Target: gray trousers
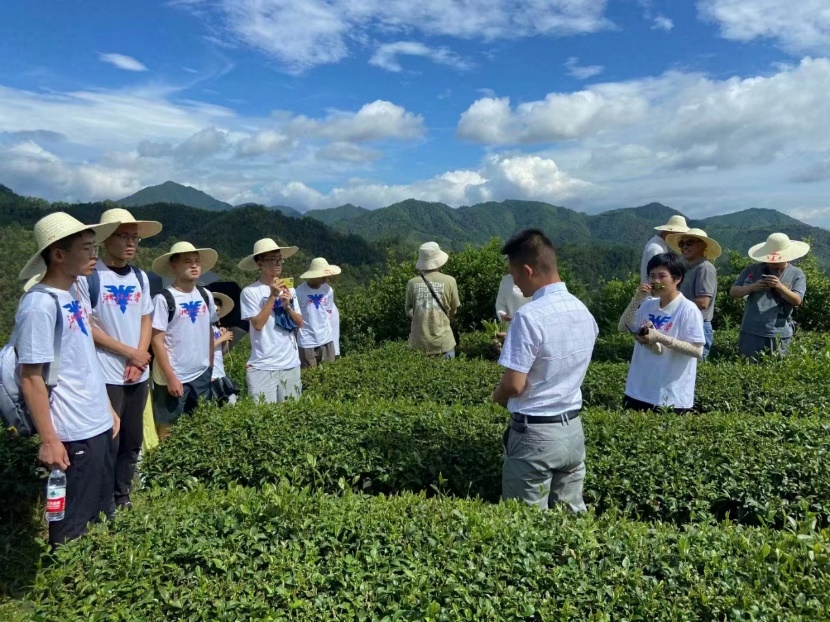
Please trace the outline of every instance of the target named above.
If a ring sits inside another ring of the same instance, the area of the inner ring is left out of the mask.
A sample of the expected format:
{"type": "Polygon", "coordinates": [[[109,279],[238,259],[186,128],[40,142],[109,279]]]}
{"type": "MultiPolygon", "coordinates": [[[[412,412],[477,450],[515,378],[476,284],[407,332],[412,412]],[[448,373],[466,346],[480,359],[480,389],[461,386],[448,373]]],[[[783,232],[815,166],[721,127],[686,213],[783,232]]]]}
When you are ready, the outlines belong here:
{"type": "Polygon", "coordinates": [[[751,362],[756,363],[760,360],[759,356],[763,351],[772,354],[782,357],[788,354],[792,339],[792,337],[783,338],[783,337],[776,338],[764,337],[750,334],[742,331],[739,335],[739,348],[740,354],[748,358],[751,362]]]}
{"type": "Polygon", "coordinates": [[[564,423],[526,424],[513,422],[505,434],[504,440],[505,454],[503,467],[502,494],[504,499],[522,499],[525,503],[546,509],[558,502],[563,503],[573,512],[587,511],[582,495],[585,472],[585,444],[581,417],[564,423]]]}
{"type": "Polygon", "coordinates": [[[267,403],[275,403],[282,402],[288,399],[295,399],[300,397],[302,390],[300,366],[287,370],[260,370],[252,368],[247,368],[246,377],[249,394],[255,401],[263,400],[267,403]]]}

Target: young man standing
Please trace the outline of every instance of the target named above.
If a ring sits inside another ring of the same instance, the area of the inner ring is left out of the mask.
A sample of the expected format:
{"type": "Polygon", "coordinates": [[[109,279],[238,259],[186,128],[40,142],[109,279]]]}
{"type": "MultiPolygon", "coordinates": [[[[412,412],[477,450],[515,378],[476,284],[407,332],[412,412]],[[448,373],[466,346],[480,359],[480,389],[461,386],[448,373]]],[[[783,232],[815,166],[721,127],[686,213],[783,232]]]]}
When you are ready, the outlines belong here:
{"type": "Polygon", "coordinates": [[[214,352],[212,324],[217,321],[215,305],[210,291],[196,284],[203,271],[211,270],[219,256],[213,249],[195,247],[187,242],[178,242],[166,253],[153,262],[153,270],[157,275],[173,278],[173,284],[154,297],[153,334],[152,341],[155,358],[153,375],[154,384],[153,395],[156,421],[161,439],[169,434],[169,428],[181,415],[192,412],[200,399],[211,399],[211,370],[214,352]]]}
{"type": "Polygon", "coordinates": [[[34,225],[38,251],[20,272],[19,279],[27,279],[39,274],[45,274],[22,298],[17,311],[13,338],[19,359],[21,392],[41,441],[39,459],[47,468],[65,470],[67,487],[64,520],[49,523],[49,541],[54,546],[82,535],[90,522],[96,521],[100,513],[112,515],[114,482],[113,439],[118,433],[120,422],[110,405],[103,374],[95,351],[87,309],[81,302],[74,287],[75,279],[90,275],[95,268],[97,255],[96,234],[106,239],[117,227],[118,223],[87,226],[61,211],[43,218],[34,225]],[[58,365],[57,383],[50,394],[44,380],[45,365],[58,365]],[[61,327],[60,354],[56,354],[55,339],[58,321],[61,327]]]}
{"type": "Polygon", "coordinates": [[[105,211],[101,217],[101,224],[120,223],[114,233],[104,240],[105,258],[98,261],[94,272],[88,277],[78,280],[77,288],[91,314],[92,334],[106,383],[110,401],[121,422],[119,435],[115,440],[116,447],[114,496],[116,507],[131,507],[130,495],[137,462],[143,441],[143,415],[148,395],[150,355],[148,351],[152,334],[153,308],[147,275],[128,263],[134,260],[139,241],[160,233],[162,225],[154,221],[138,221],[125,209],[116,208],[105,211]]]}
{"type": "Polygon", "coordinates": [[[329,264],[325,258],[315,258],[307,271],[299,277],[306,280],[296,290],[297,297],[303,317],[303,325],[297,334],[301,367],[315,367],[324,362],[334,361],[336,356],[331,316],[334,308],[334,291],[328,283],[329,277],[341,274],[341,269],[337,266],[329,264]]]}
{"type": "Polygon", "coordinates": [[[440,268],[448,261],[448,255],[434,242],[427,242],[419,247],[419,255],[416,265],[419,275],[409,280],[406,287],[405,310],[411,321],[411,327],[409,341],[410,346],[430,355],[441,355],[446,359],[454,358],[456,343],[452,330],[452,322],[460,305],[457,283],[453,277],[440,272],[440,268]]]}
{"type": "Polygon", "coordinates": [[[673,215],[665,225],[655,227],[656,233],[647,243],[642,254],[640,270],[640,283],[644,284],[649,282],[647,266],[651,258],[659,254],[666,253],[669,249],[666,240],[669,234],[676,233],[683,233],[689,229],[686,222],[685,218],[679,215],[673,215]]]}
{"type": "Polygon", "coordinates": [[[295,290],[286,286],[280,278],[284,261],[298,251],[298,247],[281,247],[273,239],[265,238],[257,241],[254,246],[254,252],[239,263],[238,268],[247,271],[259,271],[259,279],[244,289],[240,297],[241,319],[250,321],[251,354],[247,366],[246,378],[250,395],[256,400],[263,400],[269,404],[300,396],[302,389],[296,331],[303,328],[304,322],[297,303],[295,290]]]}
{"type": "Polygon", "coordinates": [[[505,454],[503,471],[502,494],[505,499],[516,498],[545,509],[557,502],[565,503],[572,512],[586,511],[582,493],[585,470],[584,434],[580,414],[582,403],[581,386],[590,361],[598,330],[595,320],[583,303],[569,292],[559,276],[555,251],[549,239],[540,230],[525,230],[515,235],[500,251],[507,256],[513,281],[531,301],[516,311],[506,336],[499,363],[506,369],[491,398],[494,402],[506,407],[511,412],[511,420],[504,437],[505,454]]]}

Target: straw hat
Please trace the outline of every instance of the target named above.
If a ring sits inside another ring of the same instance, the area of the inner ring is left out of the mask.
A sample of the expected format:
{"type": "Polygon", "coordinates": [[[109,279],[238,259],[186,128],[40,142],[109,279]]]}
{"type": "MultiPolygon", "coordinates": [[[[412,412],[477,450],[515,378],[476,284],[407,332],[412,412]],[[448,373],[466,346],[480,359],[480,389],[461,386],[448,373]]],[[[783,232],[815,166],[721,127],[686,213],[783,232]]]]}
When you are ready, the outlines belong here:
{"type": "Polygon", "coordinates": [[[29,279],[23,286],[23,292],[27,292],[35,285],[40,282],[44,275],[42,274],[37,274],[29,279]]]}
{"type": "Polygon", "coordinates": [[[448,254],[441,250],[439,246],[436,242],[428,242],[423,244],[419,248],[419,254],[416,266],[417,270],[421,271],[438,269],[446,263],[448,259],[448,254]]]}
{"type": "Polygon", "coordinates": [[[770,263],[781,263],[793,261],[806,255],[810,249],[810,245],[804,242],[792,240],[784,233],[777,232],[768,236],[765,243],[758,244],[750,248],[747,255],[754,260],[759,262],[770,263]]]}
{"type": "Polygon", "coordinates": [[[225,294],[220,292],[211,292],[215,301],[221,302],[221,309],[217,306],[217,316],[221,319],[230,313],[234,309],[235,304],[232,298],[225,294]]]}
{"type": "Polygon", "coordinates": [[[309,269],[300,276],[301,279],[310,279],[323,278],[340,274],[341,270],[338,266],[330,264],[323,257],[319,257],[312,260],[310,264],[309,269]]]}
{"type": "Polygon", "coordinates": [[[682,233],[690,230],[684,217],[679,215],[674,215],[669,218],[668,222],[664,225],[653,228],[658,231],[663,231],[677,233],[682,233]]]}
{"type": "Polygon", "coordinates": [[[666,242],[669,247],[677,253],[682,255],[682,250],[679,246],[680,240],[687,237],[691,237],[702,240],[706,245],[704,252],[704,257],[709,260],[713,261],[722,255],[722,249],[719,243],[707,236],[706,232],[701,229],[696,228],[692,228],[683,233],[672,233],[666,237],[666,242]]]}
{"type": "Polygon", "coordinates": [[[254,271],[259,269],[254,258],[258,255],[274,251],[280,251],[282,259],[286,259],[299,251],[297,246],[280,247],[272,238],[265,238],[259,240],[255,243],[253,253],[239,262],[238,266],[241,270],[250,271],[254,271]]]}
{"type": "Polygon", "coordinates": [[[102,213],[100,221],[101,224],[117,223],[122,224],[134,224],[138,225],[138,237],[146,239],[158,234],[162,229],[162,223],[155,221],[136,220],[128,210],[121,208],[112,208],[102,213]]]}
{"type": "Polygon", "coordinates": [[[171,251],[160,256],[153,261],[152,268],[153,272],[161,276],[171,277],[175,277],[170,263],[170,259],[173,255],[194,252],[198,252],[200,256],[201,269],[203,273],[209,271],[216,263],[218,259],[218,254],[215,250],[208,248],[197,248],[188,242],[177,242],[171,247],[171,251]]]}
{"type": "Polygon", "coordinates": [[[95,233],[99,240],[107,238],[121,224],[115,222],[106,224],[88,225],[82,223],[70,215],[63,212],[55,212],[44,217],[37,222],[34,227],[34,232],[38,250],[28,261],[19,274],[19,279],[27,279],[38,274],[45,274],[47,269],[45,262],[40,254],[54,243],[80,232],[89,231],[95,233]]]}

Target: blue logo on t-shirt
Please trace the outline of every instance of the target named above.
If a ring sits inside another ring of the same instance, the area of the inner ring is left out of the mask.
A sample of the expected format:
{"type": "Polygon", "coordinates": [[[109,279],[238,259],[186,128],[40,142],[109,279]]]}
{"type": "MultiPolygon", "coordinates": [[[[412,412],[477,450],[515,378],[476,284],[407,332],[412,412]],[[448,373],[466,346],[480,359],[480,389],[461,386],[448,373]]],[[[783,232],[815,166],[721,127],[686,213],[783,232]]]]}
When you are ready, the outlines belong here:
{"type": "Polygon", "coordinates": [[[131,300],[133,292],[137,287],[134,285],[129,286],[119,285],[106,285],[105,288],[110,294],[111,298],[120,309],[122,313],[125,313],[128,305],[131,300]]]}
{"type": "Polygon", "coordinates": [[[321,293],[319,294],[311,294],[307,295],[309,305],[313,303],[316,309],[319,309],[325,294],[321,293]]]}
{"type": "Polygon", "coordinates": [[[666,316],[660,315],[648,314],[649,321],[653,324],[656,329],[664,329],[668,330],[671,326],[670,321],[671,323],[672,316],[666,316]]]}
{"type": "Polygon", "coordinates": [[[84,322],[84,318],[83,311],[79,302],[74,300],[72,302],[62,307],[66,309],[73,315],[70,319],[70,328],[75,322],[84,335],[88,335],[84,322]]]}
{"type": "Polygon", "coordinates": [[[195,323],[199,314],[200,309],[201,305],[201,301],[192,301],[190,302],[180,303],[180,305],[190,318],[192,323],[195,323]]]}

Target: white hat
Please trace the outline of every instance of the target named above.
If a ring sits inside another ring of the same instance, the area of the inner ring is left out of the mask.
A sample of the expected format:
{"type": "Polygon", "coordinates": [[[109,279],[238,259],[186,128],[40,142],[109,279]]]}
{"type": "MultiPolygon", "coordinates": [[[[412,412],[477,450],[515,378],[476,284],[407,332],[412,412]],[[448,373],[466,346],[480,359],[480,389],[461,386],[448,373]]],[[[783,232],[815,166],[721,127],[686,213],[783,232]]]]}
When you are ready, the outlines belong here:
{"type": "Polygon", "coordinates": [[[29,279],[23,286],[23,292],[27,292],[35,285],[40,282],[44,275],[42,274],[37,274],[29,279]]]}
{"type": "Polygon", "coordinates": [[[120,224],[134,224],[138,225],[138,237],[143,238],[149,238],[159,233],[162,229],[162,224],[157,221],[152,221],[136,220],[128,210],[121,208],[112,208],[102,213],[100,220],[101,225],[116,222],[120,224]]]}
{"type": "Polygon", "coordinates": [[[706,232],[701,229],[696,228],[692,228],[683,233],[672,233],[666,237],[666,242],[669,247],[677,253],[682,254],[679,244],[680,240],[687,237],[691,237],[699,239],[705,242],[706,246],[704,253],[704,257],[709,260],[713,261],[722,255],[722,249],[719,243],[707,236],[706,232]]]}
{"type": "Polygon", "coordinates": [[[217,315],[220,319],[226,316],[233,310],[235,303],[231,297],[221,292],[211,292],[215,301],[221,301],[221,309],[217,307],[217,315]]]}
{"type": "Polygon", "coordinates": [[[662,231],[678,233],[682,233],[690,230],[684,217],[680,215],[672,215],[666,224],[653,228],[658,231],[662,231]]]}
{"type": "Polygon", "coordinates": [[[341,270],[338,266],[329,264],[325,258],[319,257],[312,260],[310,264],[309,269],[300,276],[301,279],[310,279],[323,278],[340,274],[341,270]]]}
{"type": "Polygon", "coordinates": [[[104,239],[117,229],[120,223],[115,222],[106,224],[86,225],[64,212],[55,212],[40,219],[34,226],[34,232],[38,250],[28,261],[19,274],[19,279],[27,279],[38,274],[45,274],[47,270],[46,264],[41,255],[44,250],[56,242],[81,232],[90,231],[104,239]]]}
{"type": "Polygon", "coordinates": [[[283,259],[287,258],[298,252],[298,247],[295,246],[281,247],[272,238],[265,238],[257,241],[254,246],[254,252],[240,261],[238,266],[241,270],[250,271],[258,270],[257,264],[254,258],[259,255],[274,251],[280,251],[283,259]]]}
{"type": "Polygon", "coordinates": [[[441,250],[439,246],[436,242],[428,242],[423,244],[419,248],[419,254],[416,266],[417,270],[421,271],[438,269],[446,263],[448,259],[448,254],[441,250]]]}
{"type": "Polygon", "coordinates": [[[177,242],[171,247],[171,251],[158,257],[152,262],[152,271],[161,276],[174,277],[170,260],[173,255],[186,253],[197,252],[200,256],[201,269],[203,273],[209,271],[216,263],[218,259],[218,254],[215,250],[208,248],[197,248],[189,242],[177,242]]]}
{"type": "Polygon", "coordinates": [[[759,262],[770,263],[781,263],[793,261],[807,254],[810,249],[810,245],[804,242],[792,240],[784,233],[777,232],[768,236],[766,242],[751,247],[748,252],[748,256],[754,260],[759,262]]]}

